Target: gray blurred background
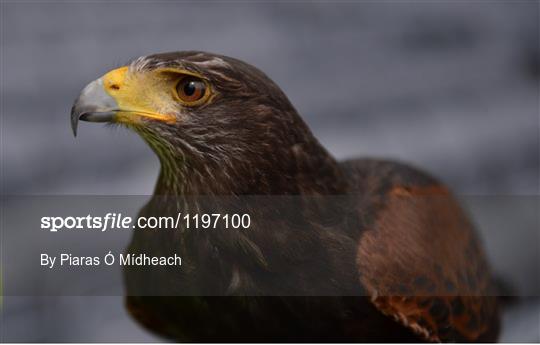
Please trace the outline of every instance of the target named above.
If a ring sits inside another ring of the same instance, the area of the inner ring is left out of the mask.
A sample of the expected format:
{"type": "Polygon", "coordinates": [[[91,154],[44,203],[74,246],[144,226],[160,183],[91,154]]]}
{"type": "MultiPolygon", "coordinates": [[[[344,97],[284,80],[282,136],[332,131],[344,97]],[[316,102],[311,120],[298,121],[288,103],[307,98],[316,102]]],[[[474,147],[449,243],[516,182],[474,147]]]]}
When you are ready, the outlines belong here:
{"type": "MultiPolygon", "coordinates": [[[[478,223],[496,272],[524,296],[505,310],[502,341],[539,341],[540,301],[537,297],[539,272],[538,200],[539,188],[539,1],[490,1],[384,1],[271,3],[220,2],[72,1],[1,1],[1,188],[3,195],[46,194],[150,195],[158,172],[158,161],[142,141],[131,132],[82,123],[76,141],[69,127],[69,112],[73,100],[88,82],[140,55],[177,50],[203,50],[236,57],[259,67],[280,85],[322,143],[339,159],[360,156],[376,156],[407,161],[433,172],[467,200],[504,198],[505,210],[492,208],[493,202],[469,201],[469,209],[478,223]]],[[[3,305],[0,336],[3,341],[107,341],[158,341],[139,327],[124,312],[121,297],[110,297],[6,297],[3,305]]]]}

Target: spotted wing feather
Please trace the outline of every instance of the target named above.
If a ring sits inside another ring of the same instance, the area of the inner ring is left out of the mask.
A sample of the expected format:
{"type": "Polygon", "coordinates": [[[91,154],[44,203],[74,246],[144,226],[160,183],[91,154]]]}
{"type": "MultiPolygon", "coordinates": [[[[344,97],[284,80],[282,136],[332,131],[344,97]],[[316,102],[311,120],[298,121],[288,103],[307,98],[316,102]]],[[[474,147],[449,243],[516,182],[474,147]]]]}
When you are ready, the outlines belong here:
{"type": "Polygon", "coordinates": [[[357,262],[361,284],[370,296],[373,303],[381,312],[393,318],[429,341],[495,341],[498,327],[496,299],[493,294],[489,271],[482,248],[468,219],[448,190],[433,179],[409,167],[399,164],[374,161],[362,161],[348,166],[362,190],[366,191],[364,204],[360,209],[366,227],[358,241],[357,262]]]}

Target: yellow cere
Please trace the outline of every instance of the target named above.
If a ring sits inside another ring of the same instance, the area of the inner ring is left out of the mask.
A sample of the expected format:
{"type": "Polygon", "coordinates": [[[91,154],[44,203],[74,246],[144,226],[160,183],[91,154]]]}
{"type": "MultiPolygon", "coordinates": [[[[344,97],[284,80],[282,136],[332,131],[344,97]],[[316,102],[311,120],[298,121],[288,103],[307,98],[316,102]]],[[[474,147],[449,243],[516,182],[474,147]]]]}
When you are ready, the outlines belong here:
{"type": "Polygon", "coordinates": [[[104,90],[116,101],[120,111],[116,115],[115,119],[117,122],[134,123],[139,122],[141,117],[171,123],[176,122],[175,109],[176,101],[170,91],[170,86],[174,81],[171,77],[161,73],[155,73],[155,71],[130,73],[128,66],[124,66],[111,71],[102,76],[104,90]]]}

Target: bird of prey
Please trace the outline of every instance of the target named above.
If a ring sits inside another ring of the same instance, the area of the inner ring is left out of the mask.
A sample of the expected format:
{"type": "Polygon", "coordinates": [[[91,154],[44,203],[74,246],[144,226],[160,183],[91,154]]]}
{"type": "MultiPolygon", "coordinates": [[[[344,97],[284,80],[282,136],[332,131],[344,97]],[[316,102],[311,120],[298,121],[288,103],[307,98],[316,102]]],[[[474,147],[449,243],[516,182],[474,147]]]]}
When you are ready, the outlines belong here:
{"type": "Polygon", "coordinates": [[[237,59],[205,52],[185,51],[142,56],[123,67],[112,70],[85,87],[71,109],[71,123],[75,135],[79,121],[116,123],[137,132],[159,158],[161,168],[154,194],[139,215],[150,216],[185,210],[199,210],[198,196],[211,200],[226,197],[259,196],[279,199],[289,197],[301,204],[291,217],[279,202],[253,210],[265,215],[253,228],[240,231],[135,231],[127,253],[179,253],[185,259],[180,269],[125,269],[126,303],[131,314],[147,328],[163,336],[180,341],[250,341],[254,342],[285,341],[399,341],[495,341],[499,332],[499,311],[486,258],[471,222],[447,188],[428,174],[402,163],[375,159],[360,159],[338,162],[322,147],[281,89],[259,69],[237,59]],[[319,212],[304,212],[305,199],[325,200],[319,212]],[[181,200],[177,209],[165,200],[181,200]]]}

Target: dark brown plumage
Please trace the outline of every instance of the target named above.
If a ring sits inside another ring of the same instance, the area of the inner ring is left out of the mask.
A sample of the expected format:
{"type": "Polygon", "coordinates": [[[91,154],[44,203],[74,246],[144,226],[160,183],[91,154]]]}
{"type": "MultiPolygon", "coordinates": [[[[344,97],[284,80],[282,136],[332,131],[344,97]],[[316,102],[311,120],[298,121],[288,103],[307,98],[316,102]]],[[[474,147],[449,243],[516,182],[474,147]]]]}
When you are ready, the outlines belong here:
{"type": "Polygon", "coordinates": [[[375,160],[356,160],[339,163],[320,145],[282,91],[261,71],[236,59],[200,52],[181,52],[154,55],[137,59],[126,70],[107,74],[100,83],[112,98],[107,109],[87,101],[89,90],[76,103],[71,114],[75,129],[79,118],[94,121],[105,119],[126,125],[141,134],[161,160],[161,171],[153,197],[139,215],[165,215],[205,209],[199,195],[213,201],[226,196],[276,196],[273,203],[255,202],[254,214],[263,215],[250,231],[178,232],[136,231],[128,253],[165,254],[180,253],[187,263],[181,270],[129,268],[125,271],[129,311],[146,327],[172,339],[198,341],[495,341],[498,333],[498,313],[487,263],[471,224],[446,188],[428,175],[402,164],[375,160]],[[166,96],[170,89],[190,93],[184,82],[181,90],[169,87],[186,76],[198,78],[202,103],[188,103],[166,96]],[[291,205],[296,205],[292,218],[284,216],[291,205]],[[290,206],[283,196],[292,196],[290,206]],[[319,200],[323,204],[312,204],[310,200],[319,200]]]}

